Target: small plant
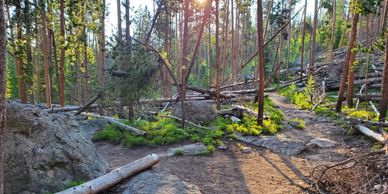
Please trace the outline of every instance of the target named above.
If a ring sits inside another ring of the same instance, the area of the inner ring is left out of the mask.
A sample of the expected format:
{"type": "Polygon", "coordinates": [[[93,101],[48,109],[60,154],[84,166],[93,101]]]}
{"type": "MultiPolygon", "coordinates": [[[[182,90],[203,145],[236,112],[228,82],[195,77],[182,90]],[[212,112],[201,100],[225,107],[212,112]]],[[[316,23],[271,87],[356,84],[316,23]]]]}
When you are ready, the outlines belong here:
{"type": "Polygon", "coordinates": [[[289,122],[289,123],[291,126],[296,128],[297,129],[304,129],[305,127],[305,121],[299,118],[295,118],[290,121],[289,122]]]}
{"type": "Polygon", "coordinates": [[[207,147],[207,151],[210,153],[214,152],[215,151],[215,147],[212,145],[208,145],[207,147]]]}
{"type": "Polygon", "coordinates": [[[177,148],[176,150],[175,148],[173,155],[175,156],[179,156],[183,155],[183,150],[179,148],[177,148]]]}
{"type": "Polygon", "coordinates": [[[371,149],[371,151],[375,152],[380,150],[384,147],[380,144],[374,144],[371,149]]]}

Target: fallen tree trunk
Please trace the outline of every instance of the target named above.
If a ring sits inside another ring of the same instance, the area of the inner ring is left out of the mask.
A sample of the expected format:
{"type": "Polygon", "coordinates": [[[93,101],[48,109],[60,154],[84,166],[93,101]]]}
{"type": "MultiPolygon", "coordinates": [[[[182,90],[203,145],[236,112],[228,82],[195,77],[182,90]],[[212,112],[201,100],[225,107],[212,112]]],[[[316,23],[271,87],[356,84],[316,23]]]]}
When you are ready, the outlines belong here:
{"type": "Polygon", "coordinates": [[[241,110],[245,112],[250,115],[255,116],[257,116],[258,112],[257,114],[257,111],[255,111],[249,108],[243,106],[237,105],[233,105],[233,107],[241,110]]]}
{"type": "Polygon", "coordinates": [[[95,97],[88,103],[76,112],[75,115],[78,115],[83,112],[88,108],[99,99],[103,97],[104,96],[103,92],[99,92],[96,97],[95,97]]]}
{"type": "Polygon", "coordinates": [[[360,132],[368,136],[369,137],[371,137],[376,140],[382,142],[386,141],[385,140],[383,136],[383,135],[380,134],[375,132],[364,126],[360,125],[357,126],[357,127],[360,132]]]}
{"type": "Polygon", "coordinates": [[[108,173],[102,176],[75,187],[70,188],[66,190],[56,193],[58,194],[93,194],[101,192],[106,190],[117,184],[122,181],[128,178],[151,167],[159,162],[159,156],[156,154],[151,154],[142,158],[119,168],[115,169],[108,173]]]}
{"type": "MultiPolygon", "coordinates": [[[[80,106],[66,106],[61,108],[45,109],[48,113],[68,112],[73,111],[77,111],[83,107],[80,106]]],[[[89,106],[92,107],[97,107],[97,105],[91,105],[93,106],[89,106]]]]}
{"type": "Polygon", "coordinates": [[[135,135],[142,136],[146,134],[146,132],[133,127],[127,125],[121,122],[116,119],[111,117],[103,116],[97,114],[91,113],[81,113],[81,115],[91,117],[97,118],[101,118],[107,120],[109,123],[117,125],[119,128],[130,132],[135,135]]]}

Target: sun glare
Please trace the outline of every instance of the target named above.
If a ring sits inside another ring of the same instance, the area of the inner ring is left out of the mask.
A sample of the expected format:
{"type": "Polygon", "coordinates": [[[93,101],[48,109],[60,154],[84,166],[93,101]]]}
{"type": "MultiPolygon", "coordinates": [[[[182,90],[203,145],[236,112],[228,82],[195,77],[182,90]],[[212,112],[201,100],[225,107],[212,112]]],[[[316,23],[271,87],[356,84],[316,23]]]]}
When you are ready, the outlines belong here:
{"type": "Polygon", "coordinates": [[[198,4],[202,6],[206,4],[205,3],[208,1],[206,0],[195,0],[198,4]]]}

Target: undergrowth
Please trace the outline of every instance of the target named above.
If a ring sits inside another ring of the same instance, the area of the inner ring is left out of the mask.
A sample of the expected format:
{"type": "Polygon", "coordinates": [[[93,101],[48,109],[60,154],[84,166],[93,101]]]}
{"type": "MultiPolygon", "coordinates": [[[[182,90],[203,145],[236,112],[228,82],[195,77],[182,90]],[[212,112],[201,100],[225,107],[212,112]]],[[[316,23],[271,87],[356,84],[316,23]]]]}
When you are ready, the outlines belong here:
{"type": "MultiPolygon", "coordinates": [[[[247,135],[275,134],[278,130],[282,128],[281,123],[283,119],[284,115],[280,110],[276,109],[271,100],[266,98],[265,101],[265,114],[267,117],[264,121],[263,127],[257,125],[256,117],[245,114],[240,123],[233,123],[230,118],[226,118],[218,116],[214,121],[205,126],[210,129],[206,130],[197,128],[187,125],[185,129],[181,128],[180,123],[178,123],[173,119],[164,117],[160,115],[155,118],[157,119],[152,121],[144,120],[134,121],[122,120],[123,123],[137,128],[146,132],[146,136],[137,136],[127,131],[120,130],[117,126],[112,124],[95,133],[93,137],[93,141],[107,141],[129,147],[146,146],[154,147],[160,145],[166,145],[187,140],[194,142],[202,142],[206,145],[209,152],[213,152],[216,146],[223,145],[223,138],[238,139],[234,132],[238,132],[247,135]]],[[[249,103],[244,105],[257,111],[258,106],[257,103],[249,103]]]]}

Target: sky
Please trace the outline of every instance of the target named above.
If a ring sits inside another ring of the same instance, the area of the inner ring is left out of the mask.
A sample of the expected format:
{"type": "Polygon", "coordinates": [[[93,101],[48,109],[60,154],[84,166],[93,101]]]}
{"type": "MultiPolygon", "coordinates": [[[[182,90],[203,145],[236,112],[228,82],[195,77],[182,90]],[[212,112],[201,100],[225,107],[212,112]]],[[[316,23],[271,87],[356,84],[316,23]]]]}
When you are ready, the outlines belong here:
{"type": "MultiPolygon", "coordinates": [[[[106,1],[109,12],[105,25],[106,25],[106,32],[107,36],[110,36],[117,31],[117,12],[116,14],[117,7],[117,3],[116,5],[117,0],[108,0],[106,1]]],[[[130,3],[132,7],[136,10],[137,9],[141,6],[142,7],[147,6],[151,11],[153,7],[153,0],[130,0],[130,3]]],[[[307,11],[307,15],[312,15],[314,10],[314,1],[312,0],[308,0],[307,11]]],[[[295,11],[299,10],[304,5],[304,1],[303,0],[299,0],[299,2],[296,6],[295,11]]],[[[124,14],[124,9],[122,6],[122,17],[124,14]]],[[[300,15],[303,12],[301,11],[300,15]]],[[[295,18],[295,19],[299,19],[300,17],[299,18],[295,18]]],[[[151,15],[153,14],[152,12],[151,15]]]]}

